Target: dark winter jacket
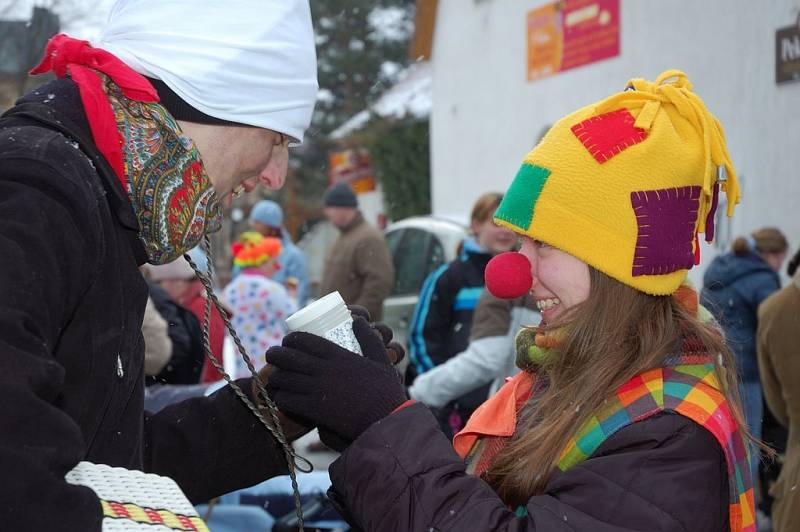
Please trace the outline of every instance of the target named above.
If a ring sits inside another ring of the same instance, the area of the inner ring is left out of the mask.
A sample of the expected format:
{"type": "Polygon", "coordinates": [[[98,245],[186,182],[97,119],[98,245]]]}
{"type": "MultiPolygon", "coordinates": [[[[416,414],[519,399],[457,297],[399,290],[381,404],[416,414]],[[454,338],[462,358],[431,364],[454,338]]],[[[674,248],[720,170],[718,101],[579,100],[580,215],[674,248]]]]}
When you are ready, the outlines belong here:
{"type": "MultiPolygon", "coordinates": [[[[473,239],[468,239],[459,258],[449,264],[444,265],[430,274],[423,285],[409,331],[409,344],[413,369],[418,375],[443,363],[465,350],[469,344],[473,315],[484,286],[484,272],[491,255],[481,250],[473,239]]],[[[487,384],[455,400],[438,414],[441,419],[446,420],[454,409],[458,411],[464,423],[474,410],[485,401],[489,388],[487,384]]]]}
{"type": "Polygon", "coordinates": [[[169,361],[157,376],[146,378],[146,384],[199,384],[205,358],[201,326],[196,316],[190,311],[172,300],[165,291],[153,283],[148,283],[149,294],[160,315],[165,319],[168,325],[168,333],[172,342],[172,354],[169,361]]]}
{"type": "Polygon", "coordinates": [[[375,424],[362,434],[330,468],[332,487],[329,495],[359,530],[384,532],[429,531],[488,532],[492,531],[581,532],[669,531],[720,532],[728,530],[728,483],[725,455],[711,432],[680,415],[663,413],[625,427],[606,440],[588,459],[564,472],[555,472],[543,494],[530,499],[526,506],[528,516],[519,517],[507,507],[485,481],[465,473],[465,465],[439,429],[435,420],[423,405],[415,404],[399,411],[375,424]]]}
{"type": "Polygon", "coordinates": [[[704,275],[704,284],[701,294],[701,302],[714,316],[723,328],[727,342],[735,356],[740,377],[746,381],[759,379],[756,346],[757,313],[758,307],[767,297],[780,288],[780,278],[759,255],[752,253],[742,256],[726,253],[715,258],[709,266],[704,275]]]}
{"type": "MultiPolygon", "coordinates": [[[[119,181],[92,141],[77,89],[72,81],[62,78],[26,96],[0,119],[0,467],[0,530],[99,531],[102,515],[98,498],[90,489],[66,484],[63,476],[81,460],[148,471],[174,478],[192,500],[198,502],[284,472],[286,467],[275,443],[228,387],[207,398],[199,398],[169,407],[152,416],[143,413],[143,344],[140,330],[148,290],[137,268],[146,258],[137,235],[138,223],[119,181]]],[[[241,381],[243,390],[250,391],[250,381],[241,381]]]]}

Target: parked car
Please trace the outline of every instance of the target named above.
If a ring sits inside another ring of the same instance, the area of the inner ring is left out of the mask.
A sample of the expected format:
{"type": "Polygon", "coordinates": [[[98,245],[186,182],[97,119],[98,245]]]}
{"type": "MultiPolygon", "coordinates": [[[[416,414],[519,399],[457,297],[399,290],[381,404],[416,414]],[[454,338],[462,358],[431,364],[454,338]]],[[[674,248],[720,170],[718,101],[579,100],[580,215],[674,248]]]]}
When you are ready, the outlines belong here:
{"type": "Polygon", "coordinates": [[[461,243],[468,234],[468,229],[466,225],[449,218],[432,216],[419,216],[405,219],[390,225],[385,231],[386,238],[395,268],[395,284],[390,295],[383,303],[383,321],[393,329],[397,341],[407,348],[407,333],[422,285],[429,274],[442,265],[451,262],[457,257],[461,243]]]}

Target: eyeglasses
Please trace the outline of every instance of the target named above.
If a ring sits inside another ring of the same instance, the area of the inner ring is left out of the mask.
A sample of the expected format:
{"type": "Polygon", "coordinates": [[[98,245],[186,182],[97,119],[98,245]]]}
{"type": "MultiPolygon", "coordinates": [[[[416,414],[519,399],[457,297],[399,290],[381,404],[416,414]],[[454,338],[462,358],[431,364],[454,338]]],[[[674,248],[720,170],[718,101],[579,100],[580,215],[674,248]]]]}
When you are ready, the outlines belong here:
{"type": "Polygon", "coordinates": [[[291,141],[290,137],[282,133],[278,132],[277,131],[278,137],[278,138],[275,143],[274,146],[278,147],[276,146],[284,147],[288,148],[291,141]]]}

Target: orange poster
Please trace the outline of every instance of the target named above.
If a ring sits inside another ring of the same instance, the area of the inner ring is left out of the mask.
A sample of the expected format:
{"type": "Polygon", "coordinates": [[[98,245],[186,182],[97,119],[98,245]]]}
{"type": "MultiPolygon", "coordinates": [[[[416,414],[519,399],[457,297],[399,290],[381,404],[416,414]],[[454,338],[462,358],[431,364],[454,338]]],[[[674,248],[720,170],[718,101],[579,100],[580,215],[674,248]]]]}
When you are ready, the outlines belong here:
{"type": "Polygon", "coordinates": [[[534,80],[553,75],[566,70],[617,56],[620,52],[620,41],[619,0],[562,0],[539,7],[527,13],[527,80],[534,80]]]}
{"type": "Polygon", "coordinates": [[[330,153],[329,158],[329,184],[334,184],[343,181],[348,182],[356,194],[375,190],[375,181],[371,165],[371,160],[368,150],[363,149],[349,149],[330,153]]]}

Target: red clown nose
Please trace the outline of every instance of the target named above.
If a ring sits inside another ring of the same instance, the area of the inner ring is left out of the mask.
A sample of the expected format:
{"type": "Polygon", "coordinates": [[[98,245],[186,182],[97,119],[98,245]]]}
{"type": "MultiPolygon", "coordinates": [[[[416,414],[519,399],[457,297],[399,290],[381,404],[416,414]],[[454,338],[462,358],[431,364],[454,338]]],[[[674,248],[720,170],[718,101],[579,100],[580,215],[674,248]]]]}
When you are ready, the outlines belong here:
{"type": "Polygon", "coordinates": [[[507,252],[498,255],[491,259],[485,268],[485,277],[486,287],[493,296],[503,299],[514,299],[525,295],[533,285],[533,278],[531,272],[531,264],[525,256],[517,252],[507,252]]]}

